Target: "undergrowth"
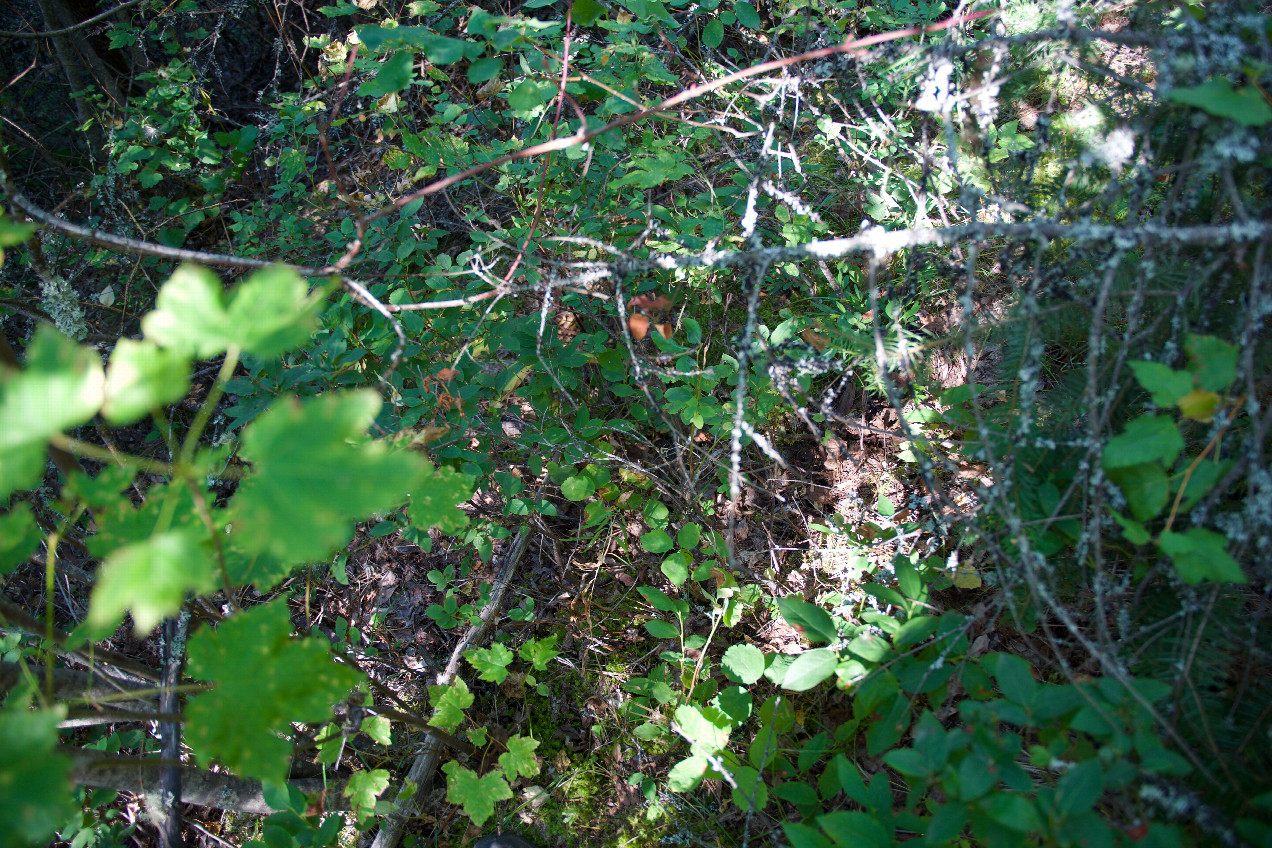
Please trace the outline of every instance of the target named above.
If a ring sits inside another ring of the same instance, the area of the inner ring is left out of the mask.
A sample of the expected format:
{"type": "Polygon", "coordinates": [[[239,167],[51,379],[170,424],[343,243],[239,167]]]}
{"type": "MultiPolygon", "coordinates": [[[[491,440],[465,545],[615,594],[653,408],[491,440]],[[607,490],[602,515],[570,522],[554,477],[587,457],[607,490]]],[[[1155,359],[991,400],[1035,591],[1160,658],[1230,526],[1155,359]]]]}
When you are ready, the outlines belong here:
{"type": "Polygon", "coordinates": [[[72,3],[16,4],[0,19],[8,84],[0,93],[0,307],[5,335],[0,368],[0,652],[0,845],[235,844],[466,845],[494,826],[549,845],[1268,845],[1272,839],[1272,679],[1267,650],[1272,573],[1268,313],[1271,19],[1254,4],[628,1],[446,6],[433,2],[164,4],[135,0],[96,21],[72,3]]]}

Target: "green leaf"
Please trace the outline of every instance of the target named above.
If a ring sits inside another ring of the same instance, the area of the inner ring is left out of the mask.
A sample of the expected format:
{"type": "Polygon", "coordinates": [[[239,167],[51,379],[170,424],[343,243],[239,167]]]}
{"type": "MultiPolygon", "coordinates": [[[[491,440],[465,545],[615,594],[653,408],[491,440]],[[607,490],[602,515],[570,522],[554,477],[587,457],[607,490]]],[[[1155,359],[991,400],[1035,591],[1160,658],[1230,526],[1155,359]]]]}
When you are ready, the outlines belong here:
{"type": "Polygon", "coordinates": [[[855,811],[837,811],[817,817],[816,824],[833,838],[836,844],[848,848],[890,848],[892,841],[890,836],[873,816],[866,813],[855,811]]]}
{"type": "Polygon", "coordinates": [[[1136,465],[1111,469],[1108,473],[1110,479],[1120,487],[1126,497],[1132,513],[1137,521],[1146,522],[1157,516],[1166,505],[1170,494],[1170,485],[1165,471],[1158,462],[1148,462],[1136,465]]]}
{"type": "Polygon", "coordinates": [[[701,527],[695,523],[687,523],[681,527],[677,535],[677,545],[684,550],[691,550],[698,545],[701,539],[701,527]]]}
{"type": "Polygon", "coordinates": [[[731,724],[727,716],[719,708],[682,705],[676,709],[674,714],[678,727],[678,731],[690,744],[692,754],[711,755],[720,752],[727,745],[730,733],[731,724]]]}
{"type": "Polygon", "coordinates": [[[690,792],[697,788],[705,775],[709,762],[705,756],[691,756],[672,767],[668,772],[667,785],[669,790],[675,792],[690,792]]]}
{"type": "Polygon", "coordinates": [[[803,807],[814,810],[820,809],[822,802],[813,787],[808,784],[795,781],[788,781],[779,784],[772,793],[783,801],[789,801],[797,807],[803,807]]]}
{"type": "Polygon", "coordinates": [[[58,723],[66,716],[65,707],[59,705],[51,709],[29,710],[11,695],[0,715],[0,848],[19,848],[48,843],[57,829],[78,813],[79,805],[74,800],[69,774],[72,764],[69,758],[55,752],[59,739],[58,723]]]}
{"type": "Polygon", "coordinates": [[[548,663],[561,654],[555,648],[559,637],[554,635],[545,638],[528,640],[518,650],[518,656],[523,660],[531,663],[535,670],[540,671],[546,670],[548,663]]]}
{"type": "Polygon", "coordinates": [[[388,788],[390,781],[390,773],[384,769],[376,769],[370,771],[358,772],[350,777],[344,791],[345,795],[350,798],[355,814],[360,817],[365,814],[371,814],[374,810],[376,798],[388,788]]]}
{"type": "Polygon", "coordinates": [[[190,387],[190,363],[188,357],[177,351],[160,348],[150,341],[137,341],[125,338],[118,341],[112,353],[106,375],[102,413],[112,425],[118,426],[136,421],[156,409],[185,397],[190,387]]]}
{"type": "Polygon", "coordinates": [[[800,692],[808,691],[833,675],[840,661],[836,652],[827,648],[807,650],[797,657],[787,670],[781,686],[787,689],[800,692]]]}
{"type": "Polygon", "coordinates": [[[1018,833],[1024,834],[1038,831],[1043,826],[1035,803],[1029,799],[1019,795],[1002,792],[990,795],[981,805],[991,819],[1002,826],[1018,833]]]}
{"type": "Polygon", "coordinates": [[[688,578],[690,562],[683,552],[677,551],[663,561],[660,567],[661,571],[675,587],[681,587],[688,578]]]}
{"type": "Polygon", "coordinates": [[[645,628],[654,638],[661,639],[676,639],[680,637],[680,632],[679,628],[665,621],[658,619],[651,619],[644,623],[645,628]]]}
{"type": "MultiPolygon", "coordinates": [[[[663,592],[655,587],[641,586],[636,589],[654,608],[664,612],[682,614],[681,608],[683,603],[668,596],[663,592]]],[[[684,605],[685,611],[687,611],[687,605],[684,605]]]]}
{"type": "Polygon", "coordinates": [[[463,721],[463,711],[472,705],[474,698],[463,679],[458,677],[448,685],[429,686],[430,700],[436,709],[428,724],[450,732],[463,721]]]}
{"type": "Polygon", "coordinates": [[[477,84],[485,83],[499,75],[503,68],[503,62],[501,58],[495,57],[488,57],[479,59],[471,63],[466,73],[467,78],[470,83],[477,84]]]}
{"type": "Polygon", "coordinates": [[[498,760],[500,765],[509,781],[513,780],[518,776],[529,778],[536,776],[539,772],[539,766],[534,752],[539,745],[538,741],[529,737],[511,736],[506,743],[508,750],[504,753],[500,754],[498,760]]]}
{"type": "Polygon", "coordinates": [[[703,29],[701,37],[701,42],[704,47],[711,49],[719,47],[723,40],[724,30],[722,22],[717,18],[713,18],[703,29]]]}
{"type": "Polygon", "coordinates": [[[1033,675],[1030,664],[1022,658],[1007,653],[995,653],[982,658],[981,664],[993,674],[1001,691],[1008,700],[1023,706],[1029,705],[1039,686],[1033,675]]]}
{"type": "Polygon", "coordinates": [[[414,70],[415,54],[403,51],[395,54],[381,65],[375,77],[363,83],[357,90],[358,96],[379,98],[389,94],[396,93],[408,87],[414,79],[414,70]]]}
{"type": "Polygon", "coordinates": [[[885,763],[903,775],[911,777],[923,777],[929,775],[930,771],[927,762],[927,758],[919,751],[908,748],[906,749],[895,749],[885,753],[883,759],[885,763]]]}
{"type": "Polygon", "coordinates": [[[363,437],[381,405],[380,397],[370,390],[326,394],[302,403],[289,399],[276,404],[243,431],[242,455],[252,463],[253,473],[241,484],[234,502],[233,537],[240,549],[262,552],[287,565],[326,560],[332,550],[350,541],[354,522],[401,505],[408,493],[428,477],[428,463],[416,453],[390,450],[385,443],[368,441],[363,437]]]}
{"type": "Polygon", "coordinates": [[[749,644],[737,644],[729,647],[725,652],[721,661],[724,672],[731,679],[747,685],[753,684],[760,679],[763,674],[765,665],[764,653],[757,647],[749,644]]]}
{"type": "Polygon", "coordinates": [[[1235,460],[1227,460],[1218,462],[1207,459],[1201,459],[1191,465],[1191,473],[1187,476],[1180,508],[1183,512],[1189,511],[1198,501],[1212,490],[1234,465],[1235,460]]]}
{"type": "Polygon", "coordinates": [[[471,477],[444,466],[435,470],[412,489],[409,510],[413,525],[418,528],[436,527],[444,533],[453,534],[463,529],[468,523],[467,515],[457,508],[472,496],[473,482],[471,477]]]}
{"type": "Polygon", "coordinates": [[[1214,336],[1189,335],[1185,344],[1189,367],[1195,376],[1197,383],[1202,389],[1213,392],[1224,392],[1235,378],[1238,355],[1238,348],[1214,336]]]}
{"type": "Polygon", "coordinates": [[[1166,98],[1201,109],[1214,116],[1229,119],[1248,127],[1262,126],[1272,122],[1272,109],[1256,86],[1250,85],[1236,90],[1226,78],[1215,78],[1197,86],[1173,89],[1165,94],[1166,98]]]}
{"type": "Polygon", "coordinates": [[[392,744],[391,721],[383,716],[371,716],[364,719],[361,726],[362,732],[376,742],[387,747],[392,744]]]}
{"type": "Polygon", "coordinates": [[[571,21],[578,26],[587,27],[593,24],[605,14],[605,7],[596,0],[574,0],[571,7],[571,21]]]}
{"type": "Polygon", "coordinates": [[[444,764],[442,768],[446,775],[447,792],[446,797],[449,802],[460,805],[475,824],[482,825],[493,814],[495,804],[500,801],[511,799],[513,794],[502,774],[493,771],[481,778],[473,771],[452,760],[444,764]]]}
{"type": "Polygon", "coordinates": [[[304,279],[291,269],[278,265],[253,272],[235,291],[227,311],[228,320],[235,330],[231,337],[245,352],[264,358],[270,358],[300,346],[309,340],[323,306],[323,294],[320,289],[311,295],[304,279]]]}
{"type": "Polygon", "coordinates": [[[508,676],[507,666],[512,662],[514,656],[512,651],[505,644],[495,643],[489,648],[480,648],[467,651],[464,655],[477,671],[480,679],[498,684],[502,683],[508,676]]]}
{"type": "Polygon", "coordinates": [[[792,848],[831,848],[834,844],[830,839],[808,825],[783,821],[782,826],[785,835],[792,848]]]}
{"type": "Polygon", "coordinates": [[[712,705],[718,707],[732,722],[735,726],[739,726],[749,718],[752,712],[753,702],[750,692],[742,686],[724,687],[712,702],[712,705]]]}
{"type": "Polygon", "coordinates": [[[376,51],[382,48],[413,48],[422,50],[430,62],[439,65],[451,64],[465,58],[477,58],[484,50],[484,46],[475,42],[451,38],[439,35],[424,26],[411,26],[390,28],[375,26],[363,26],[356,29],[359,39],[369,50],[376,51]]]}
{"type": "Polygon", "coordinates": [[[1138,545],[1142,545],[1147,543],[1152,539],[1151,535],[1143,525],[1131,519],[1125,517],[1113,511],[1112,515],[1121,528],[1126,539],[1133,544],[1138,545]]]}
{"type": "Polygon", "coordinates": [[[1149,361],[1134,361],[1129,364],[1137,380],[1143,388],[1151,393],[1153,403],[1162,406],[1173,406],[1193,388],[1193,375],[1185,371],[1176,371],[1161,363],[1149,361]]]}
{"type": "Polygon", "coordinates": [[[43,538],[43,534],[36,522],[29,504],[20,501],[8,512],[0,516],[0,575],[6,575],[34,554],[43,538]]]}
{"type": "Polygon", "coordinates": [[[97,354],[72,342],[50,327],[42,324],[37,329],[27,351],[27,360],[23,369],[17,372],[0,365],[0,503],[14,491],[32,487],[40,481],[45,465],[45,444],[51,436],[88,421],[96,414],[104,398],[105,376],[97,354]]]}
{"type": "Polygon", "coordinates": [[[539,84],[531,80],[525,80],[519,84],[508,94],[507,98],[510,108],[518,112],[527,112],[537,108],[547,102],[552,95],[552,89],[548,86],[539,84]]]}
{"type": "Polygon", "coordinates": [[[562,495],[572,501],[584,501],[595,492],[595,484],[590,477],[583,475],[577,475],[569,477],[561,483],[562,495]]]}
{"type": "Polygon", "coordinates": [[[779,611],[786,622],[797,629],[810,641],[833,642],[839,637],[831,616],[822,608],[813,604],[790,597],[778,598],[779,611]]]}
{"type": "Polygon", "coordinates": [[[126,610],[131,610],[136,634],[140,637],[149,632],[165,618],[180,610],[187,593],[204,594],[212,591],[217,587],[216,568],[212,555],[212,542],[206,530],[198,526],[188,526],[157,533],[142,541],[114,550],[103,563],[93,593],[87,621],[91,628],[101,631],[112,629],[121,619],[126,610]]]}
{"type": "Polygon", "coordinates": [[[1157,461],[1169,466],[1183,449],[1184,443],[1176,424],[1172,419],[1164,416],[1141,416],[1128,423],[1123,434],[1111,439],[1105,448],[1102,460],[1103,467],[1108,470],[1157,461]]]}
{"type": "Polygon", "coordinates": [[[205,627],[194,634],[189,640],[189,675],[216,684],[215,690],[193,697],[186,709],[186,739],[202,762],[218,759],[237,774],[281,783],[287,776],[294,745],[282,735],[289,732],[291,722],[317,722],[331,716],[331,705],[345,697],[351,688],[365,678],[356,670],[333,662],[327,642],[320,638],[291,639],[292,626],[286,600],[277,600],[234,615],[216,628],[205,627]]]}
{"type": "Polygon", "coordinates": [[[1103,764],[1098,760],[1092,759],[1078,764],[1063,775],[1057,783],[1055,796],[1056,810],[1062,817],[1089,811],[1103,793],[1103,764]]]}
{"type": "Polygon", "coordinates": [[[731,790],[731,797],[735,805],[743,810],[762,810],[768,803],[768,788],[759,771],[754,768],[744,766],[733,768],[731,775],[736,786],[731,790]]]}
{"type": "Polygon", "coordinates": [[[734,4],[734,12],[738,21],[741,25],[750,29],[759,29],[761,26],[761,21],[755,7],[750,2],[738,2],[734,4]]]}
{"type": "Polygon", "coordinates": [[[945,845],[951,843],[962,833],[967,821],[967,808],[956,802],[939,807],[933,814],[928,826],[926,844],[932,846],[945,845]]]}
{"type": "Polygon", "coordinates": [[[156,301],[156,309],[143,318],[142,326],[146,336],[161,345],[200,358],[209,358],[235,347],[261,357],[271,357],[297,346],[308,340],[322,306],[321,297],[308,295],[306,283],[293,271],[280,265],[256,271],[234,292],[227,307],[220,282],[213,273],[199,266],[185,264],[178,268],[160,291],[156,301]]]}
{"type": "Polygon", "coordinates": [[[640,539],[641,546],[647,551],[654,554],[663,553],[672,550],[675,546],[673,541],[669,535],[664,530],[658,529],[653,529],[641,536],[640,539]]]}
{"type": "Polygon", "coordinates": [[[16,222],[4,214],[0,214],[0,248],[16,246],[27,240],[39,227],[34,224],[16,222]]]}
{"type": "Polygon", "coordinates": [[[1171,559],[1180,577],[1187,583],[1194,585],[1203,581],[1242,584],[1249,582],[1240,566],[1225,550],[1226,538],[1218,533],[1200,528],[1193,528],[1184,533],[1164,531],[1158,541],[1159,546],[1171,559]]]}

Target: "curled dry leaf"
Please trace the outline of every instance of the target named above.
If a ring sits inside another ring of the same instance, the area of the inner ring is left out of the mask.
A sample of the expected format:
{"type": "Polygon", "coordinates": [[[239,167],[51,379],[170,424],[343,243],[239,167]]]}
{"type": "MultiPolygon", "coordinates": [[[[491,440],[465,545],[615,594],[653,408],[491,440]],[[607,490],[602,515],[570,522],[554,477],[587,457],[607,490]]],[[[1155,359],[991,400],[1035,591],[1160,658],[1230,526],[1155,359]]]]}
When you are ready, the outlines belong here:
{"type": "Polygon", "coordinates": [[[427,444],[435,441],[449,431],[449,427],[443,426],[426,426],[418,430],[412,438],[410,444],[414,446],[422,444],[427,444]]]}
{"type": "Polygon", "coordinates": [[[640,314],[634,313],[629,316],[628,322],[630,332],[635,340],[640,341],[647,335],[650,322],[649,318],[640,314]]]}
{"type": "Polygon", "coordinates": [[[636,310],[651,311],[665,309],[669,308],[672,304],[671,300],[665,295],[661,294],[656,295],[650,294],[642,294],[631,299],[630,304],[631,308],[636,310]]]}
{"type": "Polygon", "coordinates": [[[436,377],[439,380],[444,381],[448,381],[458,376],[459,372],[455,369],[447,367],[442,369],[437,372],[436,377]]]}
{"type": "Polygon", "coordinates": [[[670,339],[674,328],[669,324],[658,324],[654,327],[660,332],[664,339],[670,339]]]}
{"type": "Polygon", "coordinates": [[[818,333],[811,329],[806,329],[799,334],[803,340],[814,348],[819,353],[824,352],[830,345],[830,340],[826,337],[818,333]]]}

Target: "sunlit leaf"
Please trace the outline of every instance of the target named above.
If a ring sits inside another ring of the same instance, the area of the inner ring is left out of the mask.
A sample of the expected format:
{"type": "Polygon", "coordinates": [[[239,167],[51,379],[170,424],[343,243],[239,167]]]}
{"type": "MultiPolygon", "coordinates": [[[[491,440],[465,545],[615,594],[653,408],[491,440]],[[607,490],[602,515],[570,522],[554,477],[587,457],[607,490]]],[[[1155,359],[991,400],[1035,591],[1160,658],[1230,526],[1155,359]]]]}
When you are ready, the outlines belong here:
{"type": "Polygon", "coordinates": [[[369,440],[364,436],[382,402],[373,391],[326,394],[303,403],[293,400],[279,402],[243,431],[242,456],[252,464],[252,474],[241,484],[233,505],[233,529],[238,547],[273,557],[282,563],[298,564],[321,560],[352,537],[354,522],[403,504],[414,487],[426,485],[429,465],[415,452],[391,449],[383,442],[369,440]]]}
{"type": "Polygon", "coordinates": [[[374,770],[358,772],[350,777],[343,792],[349,798],[356,813],[367,814],[374,810],[376,798],[388,788],[390,781],[390,773],[384,769],[374,769],[374,770]]]}
{"type": "Polygon", "coordinates": [[[137,341],[125,338],[118,341],[112,354],[106,374],[105,397],[102,413],[110,423],[117,426],[135,421],[156,409],[185,397],[190,386],[190,363],[188,357],[177,351],[161,348],[149,341],[137,341]]]}
{"type": "Polygon", "coordinates": [[[446,797],[449,802],[460,805],[475,824],[482,825],[493,813],[495,804],[501,801],[511,799],[513,795],[503,775],[498,772],[492,772],[480,778],[475,772],[462,766],[457,762],[452,760],[445,763],[442,768],[446,775],[447,792],[446,797]]]}
{"type": "Polygon", "coordinates": [[[1251,85],[1236,90],[1228,80],[1220,77],[1195,86],[1169,90],[1165,96],[1169,99],[1199,108],[1214,116],[1229,119],[1245,126],[1254,127],[1272,123],[1272,109],[1257,86],[1251,85]]]}
{"type": "Polygon", "coordinates": [[[450,732],[463,721],[463,712],[472,705],[474,697],[461,677],[446,685],[429,686],[430,699],[435,711],[429,721],[430,725],[450,732]]]}
{"type": "Polygon", "coordinates": [[[534,753],[540,742],[531,738],[519,736],[511,736],[506,743],[508,750],[499,756],[498,761],[506,776],[510,781],[519,776],[527,778],[533,777],[539,773],[539,765],[534,753]]]}
{"type": "Polygon", "coordinates": [[[303,279],[291,269],[278,266],[256,271],[231,294],[228,305],[219,278],[206,268],[185,263],[178,269],[160,290],[154,311],[143,318],[142,326],[147,338],[165,347],[201,358],[209,358],[235,347],[262,357],[270,357],[297,346],[308,339],[322,305],[320,297],[310,295],[303,279]]]}
{"type": "Polygon", "coordinates": [[[0,502],[15,490],[33,487],[39,482],[45,463],[45,444],[51,436],[90,420],[104,400],[105,375],[97,354],[71,341],[43,323],[37,329],[27,349],[26,362],[19,372],[0,366],[0,502]]]}
{"type": "Polygon", "coordinates": [[[749,685],[758,681],[763,674],[765,662],[763,653],[759,648],[749,644],[735,644],[726,650],[721,661],[723,669],[730,679],[749,685]]]}
{"type": "Polygon", "coordinates": [[[797,657],[787,670],[781,686],[787,689],[800,692],[809,690],[834,675],[839,662],[837,652],[827,648],[807,650],[797,657]]]}
{"type": "Polygon", "coordinates": [[[778,598],[778,606],[782,616],[788,623],[798,629],[811,641],[831,642],[839,637],[833,619],[825,610],[818,606],[793,597],[778,598]]]}
{"type": "Polygon", "coordinates": [[[191,525],[155,534],[144,540],[115,550],[104,562],[93,591],[88,620],[91,627],[105,629],[113,628],[127,611],[131,611],[136,632],[139,636],[147,633],[166,617],[179,611],[187,593],[201,594],[212,591],[216,586],[216,570],[212,555],[212,542],[206,529],[191,525]]]}

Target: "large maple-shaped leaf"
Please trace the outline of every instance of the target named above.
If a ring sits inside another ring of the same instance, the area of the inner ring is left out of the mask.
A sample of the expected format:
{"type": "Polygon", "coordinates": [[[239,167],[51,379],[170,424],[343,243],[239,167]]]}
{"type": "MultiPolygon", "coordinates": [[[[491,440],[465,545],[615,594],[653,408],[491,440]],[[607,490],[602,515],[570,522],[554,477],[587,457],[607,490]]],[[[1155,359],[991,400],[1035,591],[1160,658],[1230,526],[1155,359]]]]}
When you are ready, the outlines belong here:
{"type": "Polygon", "coordinates": [[[376,769],[369,771],[356,773],[350,777],[345,789],[345,794],[350,800],[356,814],[360,816],[373,814],[376,802],[376,798],[388,788],[390,781],[389,771],[382,769],[376,769]]]}
{"type": "Polygon", "coordinates": [[[90,420],[103,402],[105,375],[97,354],[71,341],[49,327],[40,325],[28,348],[25,366],[19,371],[0,367],[0,502],[15,490],[31,487],[39,482],[45,464],[44,445],[49,437],[90,420]]]}
{"type": "Polygon", "coordinates": [[[0,848],[24,848],[30,845],[47,843],[58,827],[63,826],[79,807],[72,799],[69,775],[71,760],[54,752],[58,739],[58,724],[65,716],[65,709],[30,711],[20,706],[9,706],[0,712],[0,848]]]}
{"type": "Polygon", "coordinates": [[[537,740],[527,737],[513,736],[508,739],[506,752],[499,755],[498,761],[506,776],[510,780],[514,779],[519,775],[527,778],[535,776],[539,771],[539,766],[534,753],[539,744],[537,740]]]}
{"type": "Polygon", "coordinates": [[[318,638],[291,639],[292,626],[285,601],[276,601],[235,615],[215,629],[197,632],[189,641],[189,672],[193,677],[216,683],[216,689],[193,698],[186,711],[186,738],[200,760],[218,759],[238,774],[279,783],[286,778],[293,745],[281,736],[293,721],[316,722],[329,717],[331,705],[343,697],[362,677],[357,671],[333,662],[326,641],[318,638]]]}
{"type": "Polygon", "coordinates": [[[161,290],[156,300],[156,309],[143,319],[142,325],[147,337],[165,347],[207,359],[234,347],[261,357],[271,357],[305,342],[309,337],[321,306],[321,297],[310,295],[303,279],[293,271],[280,266],[256,271],[235,290],[227,305],[220,280],[212,272],[199,266],[186,264],[177,269],[161,290]]]}
{"type": "Polygon", "coordinates": [[[132,612],[136,632],[140,635],[147,633],[166,617],[180,610],[187,592],[202,594],[216,589],[216,573],[210,549],[211,541],[206,530],[197,526],[177,528],[153,535],[144,540],[115,550],[103,564],[93,591],[87,624],[97,632],[107,632],[114,629],[126,609],[132,612]]]}
{"type": "Polygon", "coordinates": [[[234,501],[233,544],[238,550],[262,552],[285,564],[297,565],[322,559],[352,537],[353,523],[406,502],[408,492],[429,474],[427,463],[419,455],[364,438],[380,406],[381,400],[372,390],[324,395],[303,403],[290,399],[276,404],[243,432],[242,455],[252,463],[253,472],[242,484],[234,501]]]}
{"type": "Polygon", "coordinates": [[[190,360],[178,351],[161,348],[149,341],[137,341],[125,338],[118,341],[111,357],[107,373],[103,414],[110,423],[116,426],[133,422],[154,409],[183,398],[188,391],[190,382],[190,360]]]}
{"type": "Polygon", "coordinates": [[[422,529],[435,526],[445,533],[457,533],[467,525],[468,517],[455,507],[470,499],[473,489],[473,481],[471,477],[448,468],[439,468],[413,489],[409,511],[413,524],[422,529]]]}
{"type": "Polygon", "coordinates": [[[444,685],[429,686],[430,699],[435,708],[435,714],[429,719],[429,724],[449,732],[459,725],[463,718],[463,711],[472,705],[474,697],[461,677],[455,678],[450,684],[444,685]]]}
{"type": "Polygon", "coordinates": [[[513,795],[504,777],[499,772],[491,772],[481,778],[473,771],[452,760],[446,763],[442,767],[447,776],[447,801],[461,805],[464,811],[477,825],[481,825],[493,814],[494,806],[498,801],[511,799],[513,795]]]}

